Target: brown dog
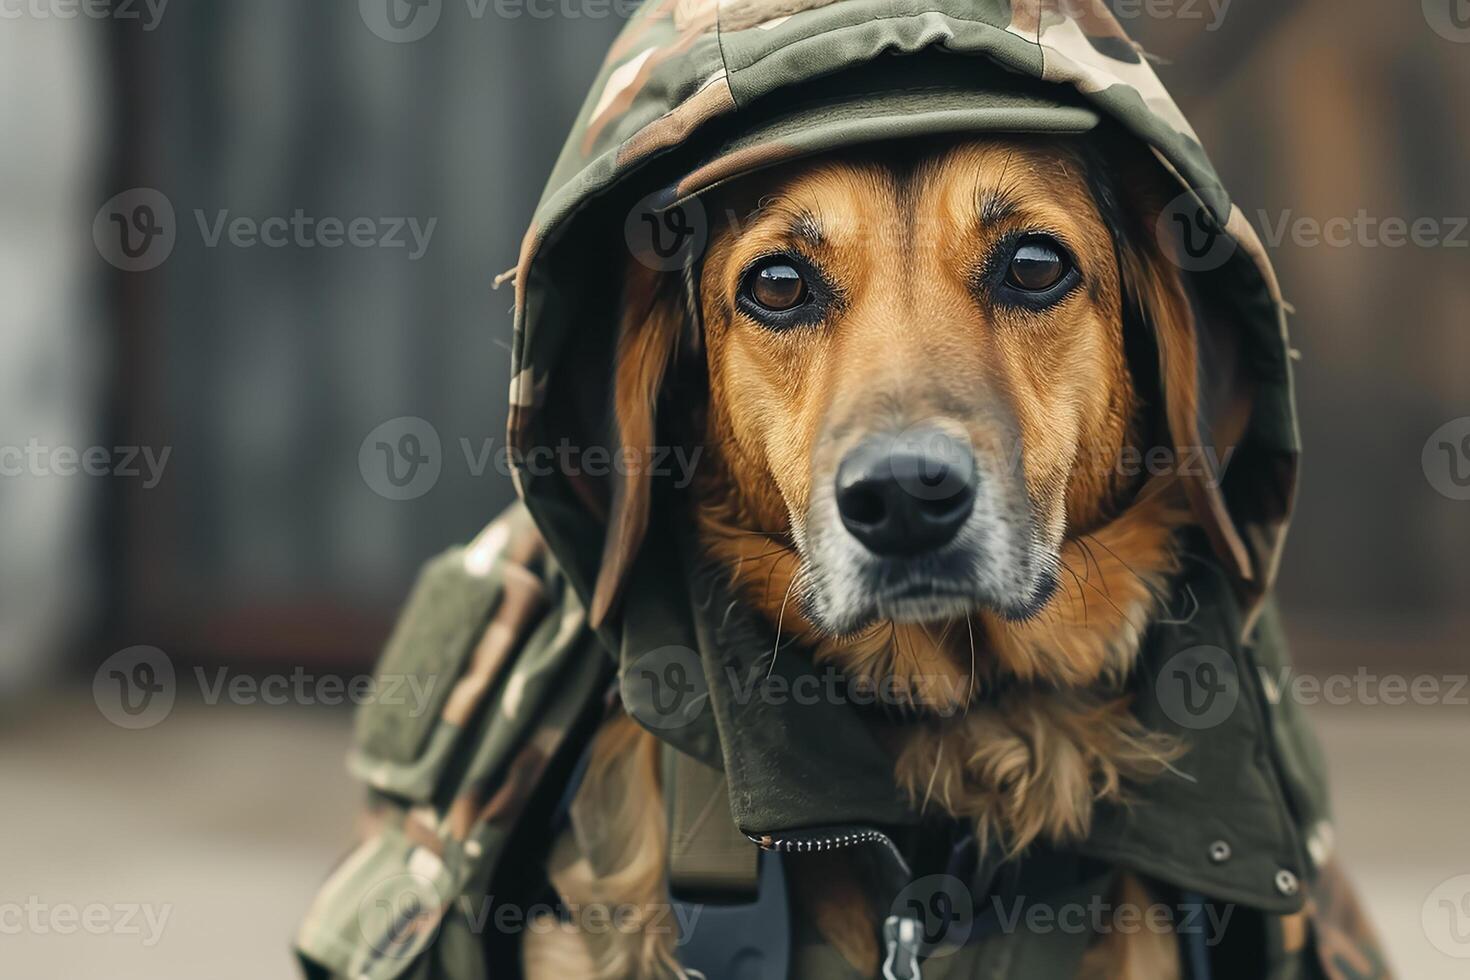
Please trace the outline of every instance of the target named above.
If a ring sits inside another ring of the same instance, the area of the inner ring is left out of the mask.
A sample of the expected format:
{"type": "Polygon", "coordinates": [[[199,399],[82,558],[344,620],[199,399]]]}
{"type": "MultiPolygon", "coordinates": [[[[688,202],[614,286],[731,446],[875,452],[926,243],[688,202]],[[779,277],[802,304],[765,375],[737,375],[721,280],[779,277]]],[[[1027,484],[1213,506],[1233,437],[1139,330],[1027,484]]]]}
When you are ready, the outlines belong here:
{"type": "MultiPolygon", "coordinates": [[[[652,445],[658,395],[675,372],[705,371],[707,403],[688,407],[707,458],[692,498],[704,548],[728,567],[740,594],[779,629],[851,675],[897,680],[913,714],[893,752],[897,779],[919,807],[973,822],[979,836],[1017,852],[1037,840],[1064,842],[1086,834],[1093,805],[1164,769],[1175,747],[1139,727],[1120,692],[1175,562],[1176,533],[1191,520],[1190,497],[1212,491],[1171,473],[1142,475],[1118,462],[1163,441],[1195,445],[1195,327],[1181,280],[1150,234],[1159,205],[1138,189],[1152,183],[1104,173],[1080,140],[1007,138],[828,156],[754,176],[723,190],[707,210],[732,219],[714,231],[696,280],[631,267],[617,364],[616,421],[628,446],[652,445]],[[1152,339],[1140,348],[1128,324],[1141,324],[1152,339]]],[[[552,859],[552,879],[568,902],[658,903],[663,895],[665,827],[657,790],[657,740],[621,718],[600,732],[567,836],[552,859]]],[[[840,861],[813,856],[790,864],[797,905],[865,976],[877,973],[877,914],[840,861]]],[[[632,937],[539,938],[526,948],[530,976],[677,976],[669,939],[648,932],[632,937]]],[[[1178,972],[1172,939],[1144,933],[1110,937],[1089,955],[1086,976],[1168,978],[1178,972]]],[[[648,488],[635,478],[620,489],[601,593],[623,576],[647,520],[648,488]]],[[[1125,877],[1123,901],[1145,901],[1143,883],[1125,877]]]]}

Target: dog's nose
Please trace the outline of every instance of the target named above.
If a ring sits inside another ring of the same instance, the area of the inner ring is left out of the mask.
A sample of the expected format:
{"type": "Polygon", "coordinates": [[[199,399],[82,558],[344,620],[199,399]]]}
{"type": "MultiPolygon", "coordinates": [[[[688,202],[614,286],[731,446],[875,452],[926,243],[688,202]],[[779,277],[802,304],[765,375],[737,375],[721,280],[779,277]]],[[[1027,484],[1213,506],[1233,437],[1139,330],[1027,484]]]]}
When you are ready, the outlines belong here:
{"type": "Polygon", "coordinates": [[[937,549],[953,539],[973,510],[977,480],[975,459],[967,441],[936,429],[926,429],[894,437],[872,437],[848,452],[837,470],[836,501],[843,525],[874,554],[889,556],[913,555],[937,549]]]}

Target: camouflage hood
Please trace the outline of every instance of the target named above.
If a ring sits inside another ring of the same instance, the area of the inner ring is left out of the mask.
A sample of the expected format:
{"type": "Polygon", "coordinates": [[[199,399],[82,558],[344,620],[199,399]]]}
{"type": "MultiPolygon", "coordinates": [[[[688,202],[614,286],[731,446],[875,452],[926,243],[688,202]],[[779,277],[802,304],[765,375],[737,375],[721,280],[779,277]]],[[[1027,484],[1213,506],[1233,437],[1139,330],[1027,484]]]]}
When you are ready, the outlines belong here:
{"type": "MultiPolygon", "coordinates": [[[[697,201],[702,190],[780,160],[872,138],[977,130],[1083,132],[1102,122],[1141,141],[1178,191],[1158,225],[1161,242],[1190,280],[1201,320],[1224,326],[1234,350],[1226,362],[1201,338],[1198,442],[1230,462],[1221,480],[1189,482],[1192,506],[1218,561],[1217,578],[1192,584],[1216,606],[1209,634],[1153,638],[1173,652],[1204,641],[1241,651],[1268,602],[1292,498],[1298,449],[1283,301],[1257,234],[1228,197],[1189,124],[1101,0],[926,0],[921,5],[880,0],[649,0],[616,40],[569,137],[525,237],[516,276],[516,311],[509,426],[517,489],[605,644],[621,662],[624,702],[666,741],[731,773],[732,804],[740,829],[753,834],[827,822],[906,820],[879,752],[852,713],[830,705],[755,709],[729,687],[773,641],[768,627],[727,616],[717,625],[702,621],[719,584],[696,581],[676,524],[651,527],[620,601],[605,617],[595,595],[613,489],[569,468],[542,465],[556,446],[616,445],[609,430],[610,378],[622,281],[629,253],[672,270],[697,260],[702,241],[697,201]],[[677,727],[656,723],[629,682],[633,666],[646,657],[686,657],[679,676],[705,675],[710,710],[677,727]],[[785,748],[807,744],[822,761],[819,785],[843,785],[841,800],[808,789],[816,772],[785,748]],[[684,235],[682,253],[640,236],[643,228],[684,235]],[[833,79],[857,77],[859,95],[843,97],[833,79]],[[817,110],[780,115],[792,103],[817,110]]],[[[1248,819],[1271,828],[1258,881],[1279,902],[1265,866],[1284,867],[1300,846],[1280,812],[1248,819]]],[[[1272,773],[1229,774],[1255,786],[1262,811],[1281,810],[1272,773]]],[[[1191,807],[1206,812],[1219,801],[1199,793],[1191,807]]],[[[1258,899],[1263,889],[1233,890],[1258,899]]]]}
{"type": "Polygon", "coordinates": [[[648,0],[614,43],[560,156],[524,240],[518,265],[509,430],[517,487],[578,592],[589,598],[602,555],[605,488],[528,461],[567,440],[583,446],[607,440],[608,382],[625,250],[647,251],[649,235],[683,235],[683,251],[664,268],[697,258],[703,228],[678,206],[720,182],[784,159],[858,141],[934,132],[1017,130],[1086,131],[1102,117],[1143,141],[1179,189],[1159,225],[1170,251],[1240,346],[1235,367],[1203,364],[1200,442],[1231,462],[1220,489],[1198,492],[1193,502],[1221,560],[1254,613],[1274,578],[1293,494],[1298,446],[1282,298],[1265,250],[1239,207],[1233,205],[1192,129],[1102,0],[931,0],[918,4],[873,0],[648,0]],[[772,123],[767,107],[815,91],[841,72],[861,72],[866,94],[846,105],[829,97],[816,113],[772,123]],[[907,67],[942,62],[948,88],[936,97],[907,67]],[[1241,373],[1233,389],[1248,390],[1247,404],[1223,404],[1221,374],[1241,373]],[[966,98],[964,78],[986,79],[984,98],[966,98]],[[1037,100],[1053,102],[1051,111],[1028,111],[1037,100]],[[907,64],[898,72],[878,70],[900,58],[907,64]]]}

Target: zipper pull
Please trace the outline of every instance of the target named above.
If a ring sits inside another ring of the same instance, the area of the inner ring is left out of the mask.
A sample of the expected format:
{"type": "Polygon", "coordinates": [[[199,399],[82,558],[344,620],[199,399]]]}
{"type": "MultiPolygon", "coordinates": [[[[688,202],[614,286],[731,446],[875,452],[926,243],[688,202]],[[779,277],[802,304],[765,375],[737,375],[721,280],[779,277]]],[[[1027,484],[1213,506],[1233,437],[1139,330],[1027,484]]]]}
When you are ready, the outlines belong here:
{"type": "Polygon", "coordinates": [[[922,980],[919,964],[920,938],[919,924],[915,919],[893,915],[887,918],[882,928],[887,955],[882,967],[882,980],[922,980]]]}

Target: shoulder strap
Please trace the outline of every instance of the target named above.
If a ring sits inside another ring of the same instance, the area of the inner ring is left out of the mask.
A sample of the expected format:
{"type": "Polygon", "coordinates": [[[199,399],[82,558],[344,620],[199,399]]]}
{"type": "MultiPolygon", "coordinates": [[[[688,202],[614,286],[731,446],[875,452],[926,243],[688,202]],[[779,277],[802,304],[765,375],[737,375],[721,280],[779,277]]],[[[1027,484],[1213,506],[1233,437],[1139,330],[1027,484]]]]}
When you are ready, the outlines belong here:
{"type": "Polygon", "coordinates": [[[662,764],[663,786],[669,826],[669,872],[671,893],[678,899],[728,904],[755,901],[759,879],[759,850],[734,824],[729,803],[728,786],[724,773],[664,743],[662,764]]]}

